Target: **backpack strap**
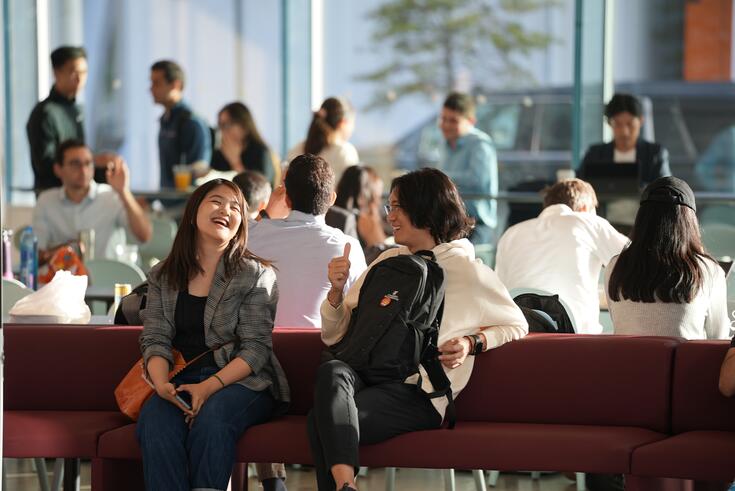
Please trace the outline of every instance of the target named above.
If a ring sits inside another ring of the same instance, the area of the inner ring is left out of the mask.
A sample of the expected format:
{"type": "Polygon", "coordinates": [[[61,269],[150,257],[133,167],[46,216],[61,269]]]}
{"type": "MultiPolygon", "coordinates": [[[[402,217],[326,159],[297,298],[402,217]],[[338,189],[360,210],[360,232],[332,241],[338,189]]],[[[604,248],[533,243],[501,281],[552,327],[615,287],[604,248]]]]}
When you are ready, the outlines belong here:
{"type": "MultiPolygon", "coordinates": [[[[448,401],[448,404],[445,416],[449,429],[454,429],[456,422],[456,410],[453,398],[451,384],[441,363],[438,359],[439,354],[438,347],[438,334],[443,314],[444,306],[444,299],[440,305],[435,319],[433,324],[436,329],[432,329],[425,351],[422,355],[422,359],[421,364],[426,371],[429,379],[435,391],[427,394],[429,398],[446,397],[448,401]]],[[[419,371],[418,385],[421,386],[421,376],[419,371]]]]}

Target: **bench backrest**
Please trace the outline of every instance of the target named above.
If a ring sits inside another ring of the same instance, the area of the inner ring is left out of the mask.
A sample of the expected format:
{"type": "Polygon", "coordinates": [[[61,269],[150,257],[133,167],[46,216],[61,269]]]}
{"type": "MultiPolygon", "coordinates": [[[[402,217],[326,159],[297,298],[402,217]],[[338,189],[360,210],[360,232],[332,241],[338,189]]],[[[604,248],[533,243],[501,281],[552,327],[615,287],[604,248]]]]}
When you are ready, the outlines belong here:
{"type": "Polygon", "coordinates": [[[6,409],[41,410],[118,410],[113,393],[115,387],[140,356],[138,337],[141,331],[141,327],[113,326],[100,327],[73,325],[5,325],[3,329],[5,360],[4,372],[6,409]]]}
{"type": "MultiPolygon", "coordinates": [[[[138,341],[142,328],[138,326],[29,325],[9,324],[4,326],[5,377],[5,408],[28,410],[117,410],[113,392],[120,380],[141,356],[138,341]]],[[[292,400],[290,414],[306,414],[313,404],[313,378],[320,361],[322,347],[319,330],[279,328],[274,331],[274,350],[290,381],[292,400]]]]}
{"type": "Polygon", "coordinates": [[[680,340],[673,338],[540,334],[536,334],[485,353],[478,357],[470,382],[457,399],[457,416],[463,420],[560,424],[614,425],[642,427],[665,433],[670,427],[670,398],[674,352],[680,340]]]}
{"type": "Polygon", "coordinates": [[[721,365],[730,344],[725,341],[690,341],[680,345],[677,349],[675,361],[672,406],[672,424],[674,433],[699,430],[724,430],[735,431],[735,398],[726,398],[719,391],[718,384],[721,365]]]}
{"type": "MultiPolygon", "coordinates": [[[[724,342],[681,342],[672,338],[531,334],[530,336],[479,356],[470,382],[457,400],[458,420],[563,424],[577,424],[635,426],[666,432],[672,428],[671,413],[673,392],[673,431],[678,432],[696,429],[726,429],[735,431],[735,400],[722,397],[717,390],[717,374],[728,344],[724,342]]],[[[4,325],[5,377],[5,408],[31,410],[117,410],[112,390],[140,356],[138,341],[141,327],[105,326],[10,325],[4,325]]],[[[323,347],[318,330],[279,328],[274,331],[274,349],[289,379],[292,401],[289,414],[306,414],[313,404],[314,377],[323,347]]]]}

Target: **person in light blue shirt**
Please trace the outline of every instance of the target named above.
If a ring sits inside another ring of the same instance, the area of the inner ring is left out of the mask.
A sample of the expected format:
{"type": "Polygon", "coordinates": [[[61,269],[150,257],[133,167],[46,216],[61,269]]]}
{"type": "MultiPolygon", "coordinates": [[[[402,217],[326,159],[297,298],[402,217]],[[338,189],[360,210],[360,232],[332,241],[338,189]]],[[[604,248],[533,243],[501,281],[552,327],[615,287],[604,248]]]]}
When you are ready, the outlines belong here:
{"type": "MultiPolygon", "coordinates": [[[[498,190],[497,157],[495,147],[490,136],[475,127],[475,105],[470,95],[457,92],[449,93],[443,105],[439,121],[439,125],[445,140],[441,153],[439,167],[452,179],[462,196],[471,195],[496,195],[498,190]]],[[[474,230],[470,238],[474,244],[494,243],[494,230],[497,225],[497,204],[495,199],[465,199],[467,212],[476,221],[474,230]]]]}

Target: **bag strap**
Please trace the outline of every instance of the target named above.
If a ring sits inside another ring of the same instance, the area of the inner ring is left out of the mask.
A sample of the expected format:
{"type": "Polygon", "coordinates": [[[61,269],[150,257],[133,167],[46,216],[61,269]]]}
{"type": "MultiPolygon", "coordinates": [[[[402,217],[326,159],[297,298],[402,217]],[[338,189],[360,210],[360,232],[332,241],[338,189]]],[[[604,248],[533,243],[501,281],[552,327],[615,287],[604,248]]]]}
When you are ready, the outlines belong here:
{"type": "MultiPolygon", "coordinates": [[[[422,365],[426,371],[429,379],[435,390],[435,391],[426,395],[431,399],[439,397],[446,397],[448,402],[445,417],[449,429],[454,429],[456,422],[456,411],[452,391],[451,383],[438,358],[439,353],[438,348],[438,335],[444,308],[444,300],[442,300],[434,321],[435,329],[432,330],[426,348],[427,352],[422,354],[422,365]]],[[[418,385],[421,386],[421,376],[419,371],[419,376],[418,385]]]]}
{"type": "MultiPolygon", "coordinates": [[[[169,381],[180,373],[189,366],[193,364],[200,359],[206,355],[230,344],[234,344],[235,341],[233,340],[210,349],[198,355],[191,360],[186,362],[181,368],[172,372],[169,378],[169,381]]],[[[152,382],[149,380],[147,369],[144,365],[143,370],[144,378],[148,384],[152,386],[152,382]]]]}

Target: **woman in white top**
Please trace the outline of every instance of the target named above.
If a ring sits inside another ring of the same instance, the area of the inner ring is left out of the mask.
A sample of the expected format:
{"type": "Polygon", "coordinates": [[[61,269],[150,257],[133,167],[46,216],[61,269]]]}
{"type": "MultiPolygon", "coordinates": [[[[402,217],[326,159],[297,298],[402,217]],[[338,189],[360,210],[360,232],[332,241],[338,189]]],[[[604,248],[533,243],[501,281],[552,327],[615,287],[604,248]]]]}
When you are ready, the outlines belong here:
{"type": "MultiPolygon", "coordinates": [[[[474,363],[474,355],[524,336],[528,330],[527,322],[494,272],[474,257],[474,248],[467,238],[472,222],[453,183],[439,170],[426,168],[403,175],[392,182],[387,218],[393,228],[396,242],[402,246],[383,252],[370,267],[392,256],[431,250],[444,273],[445,291],[444,309],[438,336],[439,357],[455,398],[469,381],[474,363]]],[[[407,432],[440,427],[448,404],[446,397],[429,398],[427,392],[433,392],[427,373],[420,366],[421,380],[416,374],[406,379],[374,385],[365,382],[348,364],[336,359],[322,364],[317,375],[314,407],[308,417],[308,432],[320,490],[355,490],[355,472],[359,465],[359,443],[367,444],[376,443],[407,432]]],[[[348,276],[349,262],[346,255],[332,259],[327,274],[332,286],[321,308],[323,342],[329,347],[340,341],[350,328],[350,317],[357,303],[367,271],[344,293],[345,280],[348,276]]]]}
{"type": "Polygon", "coordinates": [[[715,260],[704,250],[697,221],[694,194],[686,182],[674,177],[662,177],[649,184],[643,193],[628,247],[611,261],[606,271],[606,291],[615,334],[678,336],[688,339],[726,339],[730,337],[730,324],[727,313],[726,284],[724,272],[715,260]]]}
{"type": "Polygon", "coordinates": [[[355,147],[348,141],[354,129],[354,121],[355,117],[353,108],[347,101],[339,98],[331,97],[324,101],[319,110],[314,113],[308,132],[306,140],[298,144],[287,153],[287,162],[299,155],[307,153],[318,155],[323,158],[331,165],[335,175],[335,183],[338,182],[344,170],[351,165],[359,165],[359,158],[355,147]]]}

